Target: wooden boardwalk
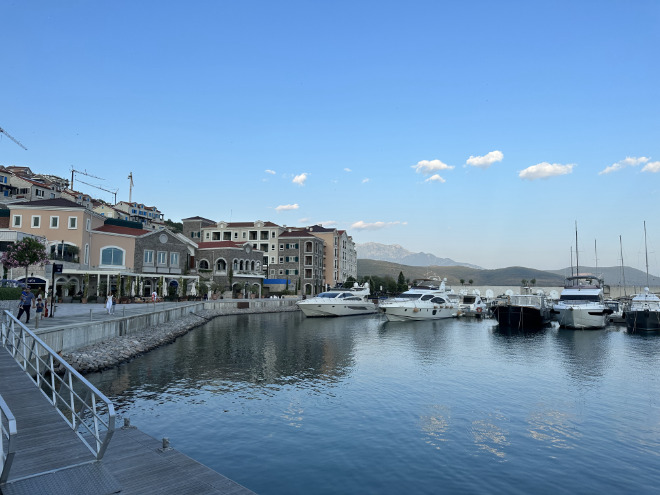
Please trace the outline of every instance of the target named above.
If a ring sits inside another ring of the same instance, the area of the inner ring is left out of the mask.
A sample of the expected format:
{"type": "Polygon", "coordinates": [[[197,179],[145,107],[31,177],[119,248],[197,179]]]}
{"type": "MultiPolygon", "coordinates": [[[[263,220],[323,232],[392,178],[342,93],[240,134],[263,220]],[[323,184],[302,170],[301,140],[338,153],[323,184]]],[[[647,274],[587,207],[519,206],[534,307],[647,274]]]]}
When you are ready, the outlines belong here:
{"type": "Polygon", "coordinates": [[[160,442],[133,427],[117,429],[102,460],[98,461],[5,349],[0,347],[0,393],[16,418],[18,433],[16,440],[16,453],[7,483],[0,487],[2,495],[94,494],[99,495],[115,493],[126,494],[216,494],[247,495],[253,492],[173,449],[163,449],[160,442]]]}

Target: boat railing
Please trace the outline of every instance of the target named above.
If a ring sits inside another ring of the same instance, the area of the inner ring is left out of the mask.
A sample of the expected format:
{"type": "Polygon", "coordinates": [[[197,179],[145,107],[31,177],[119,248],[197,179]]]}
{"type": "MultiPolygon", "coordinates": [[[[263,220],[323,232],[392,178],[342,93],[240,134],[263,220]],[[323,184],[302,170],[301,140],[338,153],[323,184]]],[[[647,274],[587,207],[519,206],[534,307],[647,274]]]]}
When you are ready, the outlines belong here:
{"type": "Polygon", "coordinates": [[[12,314],[5,310],[1,330],[1,343],[28,375],[43,394],[91,452],[99,460],[103,457],[115,429],[115,410],[111,401],[12,314]]]}
{"type": "Polygon", "coordinates": [[[15,440],[17,433],[16,419],[2,397],[0,395],[0,419],[1,423],[0,434],[0,485],[6,482],[12,465],[15,453],[15,440]]]}

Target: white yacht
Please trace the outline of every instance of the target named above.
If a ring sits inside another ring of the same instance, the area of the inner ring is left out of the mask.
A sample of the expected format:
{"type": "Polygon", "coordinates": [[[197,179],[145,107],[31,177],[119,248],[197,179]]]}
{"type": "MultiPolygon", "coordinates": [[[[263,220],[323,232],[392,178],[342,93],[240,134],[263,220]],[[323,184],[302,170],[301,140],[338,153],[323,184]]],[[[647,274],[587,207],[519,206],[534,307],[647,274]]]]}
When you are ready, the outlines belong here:
{"type": "Polygon", "coordinates": [[[438,319],[456,317],[458,313],[458,306],[450,300],[450,296],[454,296],[451,289],[447,290],[445,284],[446,278],[440,282],[436,280],[425,279],[413,281],[413,287],[393,298],[386,300],[380,304],[380,309],[385,315],[389,321],[398,321],[419,320],[438,319]]]}
{"type": "Polygon", "coordinates": [[[660,331],[660,298],[655,294],[651,293],[648,287],[645,287],[645,292],[638,294],[633,297],[629,308],[625,309],[625,319],[628,331],[660,331]]]}
{"type": "Polygon", "coordinates": [[[460,298],[459,309],[459,316],[478,317],[486,317],[488,307],[485,301],[481,298],[480,293],[475,289],[472,294],[462,294],[460,298]]]}
{"type": "Polygon", "coordinates": [[[576,329],[595,329],[604,328],[612,311],[605,305],[601,278],[591,275],[577,275],[575,276],[567,277],[565,286],[561,293],[559,301],[553,306],[553,311],[561,327],[576,329]]]}
{"type": "Polygon", "coordinates": [[[370,288],[368,282],[361,286],[356,283],[352,288],[333,288],[326,292],[323,292],[313,297],[299,301],[296,303],[302,312],[308,317],[321,317],[358,315],[369,314],[377,312],[376,304],[368,299],[370,292],[370,288]]]}

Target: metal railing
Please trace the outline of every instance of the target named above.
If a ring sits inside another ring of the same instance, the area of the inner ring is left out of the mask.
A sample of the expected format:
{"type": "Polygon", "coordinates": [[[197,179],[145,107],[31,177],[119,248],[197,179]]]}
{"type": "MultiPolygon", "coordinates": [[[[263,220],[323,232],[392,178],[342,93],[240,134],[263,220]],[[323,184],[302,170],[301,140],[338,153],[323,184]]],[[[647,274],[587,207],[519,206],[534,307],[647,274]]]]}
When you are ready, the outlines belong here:
{"type": "Polygon", "coordinates": [[[14,440],[17,433],[16,421],[14,416],[2,397],[0,395],[0,418],[1,422],[0,443],[0,484],[5,483],[9,474],[15,453],[14,440]]]}
{"type": "Polygon", "coordinates": [[[115,429],[115,411],[111,401],[64,360],[37,336],[20,322],[8,311],[3,312],[1,342],[44,395],[92,453],[98,461],[103,457],[115,429]]]}

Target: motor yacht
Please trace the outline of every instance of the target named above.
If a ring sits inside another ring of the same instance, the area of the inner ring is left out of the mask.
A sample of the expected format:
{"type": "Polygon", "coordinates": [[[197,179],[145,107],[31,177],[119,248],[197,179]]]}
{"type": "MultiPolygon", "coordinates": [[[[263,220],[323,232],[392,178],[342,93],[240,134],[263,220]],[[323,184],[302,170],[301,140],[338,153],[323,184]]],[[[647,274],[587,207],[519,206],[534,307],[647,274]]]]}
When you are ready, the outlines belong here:
{"type": "Polygon", "coordinates": [[[567,278],[559,300],[553,307],[553,312],[561,327],[576,329],[597,329],[605,327],[612,310],[605,305],[602,284],[602,279],[593,275],[576,275],[567,278]]]}
{"type": "Polygon", "coordinates": [[[356,283],[350,288],[337,287],[321,293],[313,297],[302,300],[296,303],[302,312],[308,317],[321,317],[344,316],[371,314],[377,312],[377,307],[375,303],[369,300],[370,290],[369,284],[360,285],[356,283]]]}
{"type": "Polygon", "coordinates": [[[446,288],[446,278],[441,281],[431,279],[415,280],[410,289],[380,304],[380,309],[389,321],[428,320],[456,317],[458,313],[458,305],[452,302],[449,296],[454,295],[451,290],[446,288]]]}

